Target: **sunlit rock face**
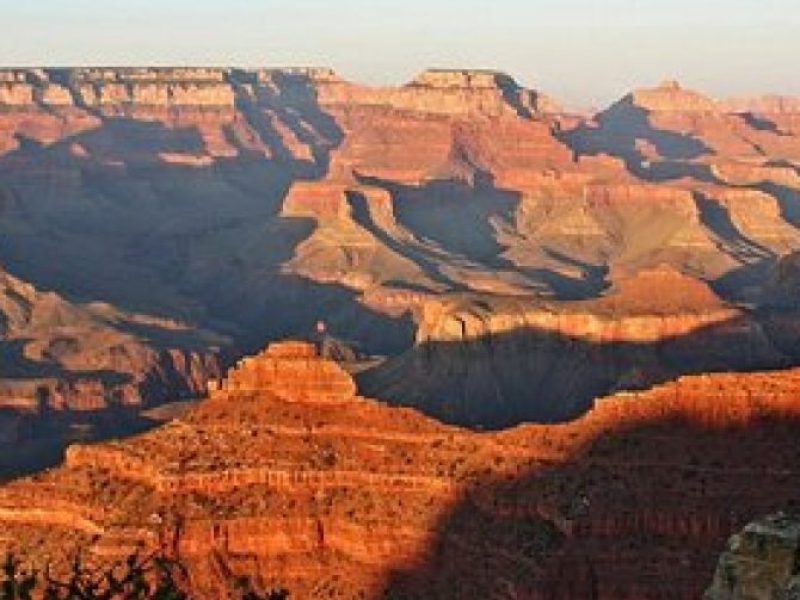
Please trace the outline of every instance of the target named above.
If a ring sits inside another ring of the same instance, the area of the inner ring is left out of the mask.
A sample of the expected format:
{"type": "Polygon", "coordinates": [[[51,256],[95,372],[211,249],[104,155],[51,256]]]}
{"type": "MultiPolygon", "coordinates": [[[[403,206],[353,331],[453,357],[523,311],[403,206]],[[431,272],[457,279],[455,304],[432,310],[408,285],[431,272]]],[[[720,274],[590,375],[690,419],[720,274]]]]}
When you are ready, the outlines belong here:
{"type": "Polygon", "coordinates": [[[62,467],[0,487],[0,547],[40,562],[53,558],[58,566],[73,548],[81,547],[90,562],[112,562],[139,544],[175,553],[189,567],[193,598],[219,598],[234,577],[246,575],[259,586],[285,586],[298,598],[360,597],[485,598],[501,586],[516,597],[625,598],[701,597],[728,536],[757,515],[791,503],[796,487],[800,411],[795,400],[800,384],[798,371],[691,376],[646,390],[600,398],[582,418],[560,425],[527,425],[497,433],[479,433],[444,425],[409,409],[393,408],[358,395],[352,380],[335,362],[319,357],[315,344],[289,342],[274,344],[232,368],[225,379],[212,381],[209,398],[175,421],[127,441],[69,447],[62,467]]]}
{"type": "Polygon", "coordinates": [[[797,361],[795,312],[774,276],[782,261],[800,248],[800,115],[794,97],[716,100],[671,81],[634,91],[592,117],[569,114],[541,90],[527,88],[500,70],[426,70],[401,87],[371,87],[348,81],[327,68],[83,68],[0,70],[0,258],[12,277],[58,297],[95,325],[63,343],[55,320],[45,319],[13,338],[4,336],[0,367],[10,355],[30,369],[25,387],[16,386],[12,401],[35,405],[40,386],[70,391],[57,405],[101,408],[118,387],[125,404],[160,402],[173,393],[195,395],[214,355],[232,360],[283,336],[306,336],[320,319],[361,356],[387,359],[359,377],[368,393],[465,424],[488,426],[570,418],[586,410],[595,396],[689,372],[786,366],[797,361]],[[657,300],[667,290],[693,288],[689,280],[709,286],[721,304],[698,315],[657,300]],[[666,266],[681,278],[643,284],[636,315],[611,307],[623,282],[666,266]],[[463,322],[492,342],[458,334],[463,322]]]}

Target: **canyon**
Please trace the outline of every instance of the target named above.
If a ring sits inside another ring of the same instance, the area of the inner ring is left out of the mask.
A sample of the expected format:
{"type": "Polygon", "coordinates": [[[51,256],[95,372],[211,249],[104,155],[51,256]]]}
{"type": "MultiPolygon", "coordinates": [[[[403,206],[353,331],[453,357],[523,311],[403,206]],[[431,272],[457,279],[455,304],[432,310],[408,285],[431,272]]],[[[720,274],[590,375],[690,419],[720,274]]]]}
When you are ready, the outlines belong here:
{"type": "MultiPolygon", "coordinates": [[[[57,407],[157,404],[169,397],[198,396],[198,381],[270,340],[309,335],[322,320],[328,332],[374,368],[357,367],[359,383],[372,395],[458,423],[496,428],[526,421],[557,421],[580,415],[596,396],[627,387],[657,383],[682,373],[783,367],[797,362],[791,258],[800,245],[800,102],[791,96],[715,100],[672,81],[631,92],[597,115],[572,114],[542,90],[526,88],[501,71],[428,69],[401,87],[371,87],[347,81],[329,68],[80,68],[0,69],[0,263],[12,278],[44,295],[55,293],[93,334],[60,333],[58,319],[2,334],[2,379],[18,379],[0,390],[3,406],[34,405],[45,391],[57,407]],[[710,287],[706,306],[669,301],[651,310],[649,302],[667,291],[694,295],[697,285],[710,287]],[[575,362],[594,365],[574,385],[557,382],[547,372],[573,372],[575,362]],[[626,282],[642,279],[638,298],[626,299],[626,282]],[[703,355],[709,341],[715,356],[703,355]]],[[[9,407],[0,418],[4,431],[21,416],[9,407]]],[[[18,309],[5,303],[0,324],[18,309]]]]}
{"type": "Polygon", "coordinates": [[[189,569],[193,598],[223,598],[229,579],[245,575],[260,587],[285,586],[296,598],[484,598],[498,595],[529,598],[699,598],[712,580],[716,561],[730,535],[755,518],[797,503],[800,371],[688,375],[640,392],[622,392],[596,400],[582,417],[562,424],[522,425],[499,432],[481,433],[442,424],[412,409],[391,407],[359,395],[353,380],[336,362],[320,357],[314,343],[283,341],[237,363],[224,378],[211,380],[208,397],[181,417],[155,430],[127,440],[70,446],[63,466],[0,487],[0,546],[40,565],[48,558],[56,564],[78,547],[93,564],[108,564],[138,547],[176,555],[189,569]]]}
{"type": "MultiPolygon", "coordinates": [[[[730,535],[763,515],[796,508],[800,358],[800,98],[785,96],[715,99],[670,80],[628,93],[596,114],[575,114],[542,90],[527,88],[500,71],[429,69],[402,86],[374,87],[348,81],[329,68],[79,67],[0,69],[0,481],[0,548],[40,563],[79,550],[103,565],[140,546],[180,556],[198,598],[220,598],[236,575],[250,576],[260,587],[286,586],[296,598],[691,598],[733,592],[716,562],[730,535]]],[[[735,547],[722,560],[739,565],[735,547]]]]}

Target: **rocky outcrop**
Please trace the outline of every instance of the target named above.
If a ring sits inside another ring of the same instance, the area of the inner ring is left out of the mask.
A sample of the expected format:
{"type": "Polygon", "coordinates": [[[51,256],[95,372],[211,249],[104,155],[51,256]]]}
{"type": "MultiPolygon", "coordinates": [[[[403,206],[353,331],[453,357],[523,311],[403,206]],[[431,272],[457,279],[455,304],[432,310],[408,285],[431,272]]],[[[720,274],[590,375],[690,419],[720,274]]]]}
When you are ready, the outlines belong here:
{"type": "Polygon", "coordinates": [[[533,91],[522,89],[509,75],[492,71],[425,71],[404,88],[370,88],[350,83],[338,77],[330,68],[295,68],[248,71],[217,68],[163,68],[138,67],[106,69],[98,68],[5,70],[0,73],[0,106],[32,107],[38,104],[50,106],[80,106],[90,108],[160,108],[173,107],[234,108],[236,85],[263,87],[281,93],[286,85],[308,85],[315,88],[321,105],[342,104],[382,105],[394,109],[444,115],[496,117],[515,114],[530,116],[540,111],[559,112],[559,108],[552,100],[533,91]]]}
{"type": "Polygon", "coordinates": [[[686,89],[678,82],[674,80],[666,80],[654,88],[635,90],[632,95],[634,104],[649,111],[656,112],[714,112],[720,109],[715,101],[692,90],[686,89]]]}
{"type": "Polygon", "coordinates": [[[800,597],[800,568],[797,563],[800,552],[800,523],[796,517],[779,513],[751,523],[730,539],[727,550],[720,557],[712,585],[703,596],[707,600],[731,600],[748,598],[770,600],[789,600],[800,597]]]}
{"type": "Polygon", "coordinates": [[[213,386],[212,391],[224,395],[252,391],[269,391],[284,399],[317,402],[334,402],[351,399],[355,395],[356,389],[351,377],[334,362],[319,360],[316,347],[313,343],[285,342],[267,347],[261,354],[243,359],[229,372],[226,378],[213,386]]]}

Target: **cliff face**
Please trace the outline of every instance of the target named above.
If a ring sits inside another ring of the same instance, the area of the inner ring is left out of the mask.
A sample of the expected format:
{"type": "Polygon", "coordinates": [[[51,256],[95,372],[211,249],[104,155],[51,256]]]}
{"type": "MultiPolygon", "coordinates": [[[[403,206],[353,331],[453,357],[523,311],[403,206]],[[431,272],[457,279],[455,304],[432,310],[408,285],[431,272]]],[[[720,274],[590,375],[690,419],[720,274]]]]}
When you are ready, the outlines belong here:
{"type": "Polygon", "coordinates": [[[101,303],[73,304],[52,292],[44,292],[0,270],[0,314],[2,318],[3,380],[0,384],[0,404],[7,402],[15,406],[28,400],[31,408],[94,410],[111,403],[145,404],[183,395],[195,395],[205,391],[205,383],[219,368],[213,349],[225,340],[191,334],[181,323],[124,313],[101,303]],[[181,334],[189,337],[184,344],[162,345],[144,338],[145,334],[180,340],[181,334]]]}
{"type": "Polygon", "coordinates": [[[601,398],[583,418],[563,425],[527,425],[500,433],[481,434],[443,425],[407,409],[393,409],[356,395],[352,382],[336,364],[316,357],[312,344],[275,344],[233,368],[224,381],[213,384],[209,398],[177,421],[131,440],[69,447],[63,467],[0,488],[0,546],[41,561],[67,556],[71,548],[81,547],[96,561],[112,561],[138,542],[177,554],[189,565],[195,598],[218,597],[219,586],[232,575],[248,575],[257,585],[286,585],[297,598],[347,597],[482,598],[500,586],[521,597],[697,598],[711,577],[714,560],[730,534],[755,516],[790,501],[797,472],[798,372],[687,377],[644,392],[601,398]]]}
{"type": "Polygon", "coordinates": [[[790,363],[782,338],[751,315],[722,301],[707,285],[663,266],[619,279],[619,283],[602,299],[557,304],[542,302],[535,304],[520,300],[443,301],[439,299],[425,300],[419,312],[416,347],[358,376],[366,391],[398,404],[412,406],[451,422],[496,428],[522,421],[558,421],[573,418],[587,409],[594,398],[611,390],[635,389],[672,378],[682,373],[722,370],[749,370],[790,363]]]}

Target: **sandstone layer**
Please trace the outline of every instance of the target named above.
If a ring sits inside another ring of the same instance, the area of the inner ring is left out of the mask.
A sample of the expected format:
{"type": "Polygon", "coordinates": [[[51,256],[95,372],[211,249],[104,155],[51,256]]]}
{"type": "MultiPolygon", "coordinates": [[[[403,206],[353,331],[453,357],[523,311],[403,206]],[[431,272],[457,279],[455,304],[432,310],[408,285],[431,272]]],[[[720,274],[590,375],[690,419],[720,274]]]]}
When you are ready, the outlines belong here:
{"type": "Polygon", "coordinates": [[[71,303],[53,292],[43,292],[0,269],[0,477],[41,465],[71,436],[67,430],[81,422],[91,423],[99,413],[121,411],[129,416],[162,402],[199,396],[205,392],[207,379],[220,373],[220,347],[225,344],[225,339],[196,331],[178,322],[121,311],[105,303],[71,303]]]}

